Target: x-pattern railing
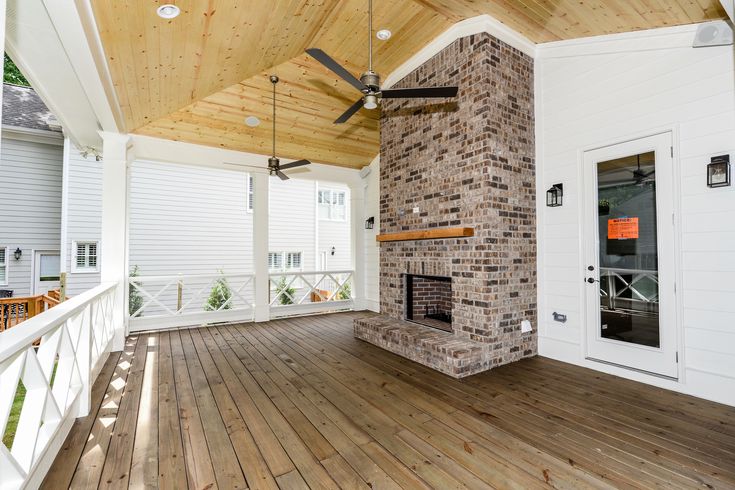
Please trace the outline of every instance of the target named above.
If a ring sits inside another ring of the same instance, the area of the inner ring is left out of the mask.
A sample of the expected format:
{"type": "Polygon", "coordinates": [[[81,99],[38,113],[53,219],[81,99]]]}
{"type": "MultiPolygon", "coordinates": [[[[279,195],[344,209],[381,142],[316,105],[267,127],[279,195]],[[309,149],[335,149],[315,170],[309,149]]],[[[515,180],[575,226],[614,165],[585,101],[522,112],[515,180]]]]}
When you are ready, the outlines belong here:
{"type": "Polygon", "coordinates": [[[49,445],[59,447],[67,435],[62,427],[70,427],[72,419],[88,414],[90,389],[109,352],[114,332],[113,315],[115,284],[106,284],[92,289],[7,331],[0,334],[0,434],[12,439],[8,446],[3,442],[0,446],[0,477],[3,488],[21,488],[27,485],[37,486],[43,477],[35,472],[42,458],[53,458],[56,454],[46,454],[49,445]],[[18,419],[14,438],[6,432],[11,416],[18,419]]]}
{"type": "Polygon", "coordinates": [[[252,291],[254,287],[254,274],[244,274],[227,275],[219,274],[197,274],[199,275],[141,276],[130,277],[129,282],[132,289],[143,298],[142,304],[129,314],[131,318],[158,316],[179,316],[193,311],[198,312],[206,311],[213,312],[235,309],[245,309],[252,308],[254,301],[252,291]],[[220,281],[225,281],[229,292],[229,297],[223,297],[221,302],[209,303],[208,299],[220,281]]]}
{"type": "Polygon", "coordinates": [[[351,284],[354,272],[347,270],[337,271],[286,272],[269,274],[271,294],[269,305],[276,306],[300,305],[306,303],[351,300],[351,284]]]}
{"type": "Polygon", "coordinates": [[[658,286],[658,275],[657,271],[647,270],[608,268],[601,268],[601,284],[600,293],[603,297],[607,298],[611,308],[614,308],[616,300],[624,300],[642,303],[658,303],[659,298],[658,287],[654,288],[651,292],[642,291],[640,285],[636,287],[637,284],[642,284],[641,281],[648,280],[658,286]],[[629,292],[631,297],[623,296],[629,292]]]}

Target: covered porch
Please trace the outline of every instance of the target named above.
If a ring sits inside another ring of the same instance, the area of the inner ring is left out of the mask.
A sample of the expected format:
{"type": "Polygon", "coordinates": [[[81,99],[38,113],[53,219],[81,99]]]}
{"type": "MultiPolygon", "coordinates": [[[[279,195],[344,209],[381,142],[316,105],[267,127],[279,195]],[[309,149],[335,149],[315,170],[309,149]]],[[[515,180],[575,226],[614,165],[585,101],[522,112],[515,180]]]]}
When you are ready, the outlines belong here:
{"type": "Polygon", "coordinates": [[[91,415],[77,420],[44,481],[43,488],[299,488],[596,488],[725,488],[735,485],[735,433],[732,408],[544,358],[527,359],[460,382],[353,338],[351,321],[367,313],[339,313],[266,322],[137,334],[127,337],[124,351],[111,354],[93,387],[91,415]]]}

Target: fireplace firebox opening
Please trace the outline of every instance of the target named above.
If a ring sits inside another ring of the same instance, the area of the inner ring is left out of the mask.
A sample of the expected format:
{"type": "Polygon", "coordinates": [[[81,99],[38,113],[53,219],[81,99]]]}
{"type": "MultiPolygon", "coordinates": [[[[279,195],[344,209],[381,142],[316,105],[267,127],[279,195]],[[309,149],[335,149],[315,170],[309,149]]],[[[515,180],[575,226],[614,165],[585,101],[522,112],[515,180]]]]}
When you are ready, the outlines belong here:
{"type": "Polygon", "coordinates": [[[452,298],[451,277],[405,274],[405,319],[417,323],[449,332],[452,332],[452,298]]]}

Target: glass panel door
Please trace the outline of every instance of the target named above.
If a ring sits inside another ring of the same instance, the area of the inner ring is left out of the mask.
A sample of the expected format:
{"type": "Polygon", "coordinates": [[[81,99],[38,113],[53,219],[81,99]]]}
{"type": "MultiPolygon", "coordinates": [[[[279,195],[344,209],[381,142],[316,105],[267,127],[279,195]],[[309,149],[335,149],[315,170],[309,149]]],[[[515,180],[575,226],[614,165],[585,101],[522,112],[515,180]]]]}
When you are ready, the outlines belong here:
{"type": "Polygon", "coordinates": [[[597,163],[598,215],[600,282],[600,334],[603,338],[655,347],[660,347],[658,304],[659,299],[658,276],[655,152],[645,153],[597,163]]]}
{"type": "Polygon", "coordinates": [[[585,224],[584,228],[587,350],[588,358],[669,377],[677,377],[677,334],[675,310],[674,277],[673,160],[671,153],[671,133],[666,133],[585,152],[584,158],[585,224]]]}

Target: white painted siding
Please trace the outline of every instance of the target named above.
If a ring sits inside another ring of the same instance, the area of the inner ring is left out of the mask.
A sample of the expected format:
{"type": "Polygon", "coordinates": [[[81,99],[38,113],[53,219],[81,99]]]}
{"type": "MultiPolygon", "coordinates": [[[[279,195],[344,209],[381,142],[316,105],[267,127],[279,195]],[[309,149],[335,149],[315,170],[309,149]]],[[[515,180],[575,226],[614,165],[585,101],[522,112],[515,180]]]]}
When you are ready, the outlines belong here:
{"type": "Polygon", "coordinates": [[[706,166],[711,155],[735,152],[735,71],[732,47],[690,48],[696,26],[682,27],[539,46],[536,70],[537,81],[538,191],[541,197],[553,183],[564,182],[564,205],[558,209],[539,206],[539,354],[575,363],[730,404],[735,404],[735,292],[732,279],[735,266],[735,187],[712,189],[706,187],[706,166]],[[582,192],[580,179],[581,151],[668,129],[674,131],[680,206],[678,238],[681,242],[679,300],[682,306],[681,321],[680,382],[670,382],[586,361],[583,335],[585,326],[582,283],[580,203],[582,192]],[[569,321],[565,324],[552,322],[551,312],[567,313],[569,321]]]}
{"type": "Polygon", "coordinates": [[[365,230],[364,237],[365,279],[365,291],[366,307],[374,311],[379,311],[380,290],[379,285],[379,273],[380,247],[375,238],[380,232],[380,160],[378,156],[370,165],[371,171],[365,179],[364,210],[363,222],[370,217],[374,217],[374,228],[370,230],[365,230]]]}
{"type": "Polygon", "coordinates": [[[326,253],[327,257],[327,268],[330,270],[347,270],[351,268],[350,227],[351,206],[350,191],[349,187],[345,184],[326,182],[318,182],[319,189],[329,189],[345,192],[345,220],[338,220],[318,219],[318,250],[320,254],[326,253]],[[333,256],[332,251],[333,246],[335,251],[333,256]]]}
{"type": "Polygon", "coordinates": [[[222,271],[226,274],[252,273],[252,214],[247,211],[246,174],[241,172],[146,161],[136,161],[132,164],[129,203],[129,229],[130,267],[138,266],[141,276],[181,274],[214,274],[222,271]]]}
{"type": "Polygon", "coordinates": [[[315,219],[316,207],[316,181],[292,179],[284,181],[272,177],[269,181],[269,252],[302,252],[302,271],[314,271],[318,266],[315,243],[317,232],[315,219]]]}
{"type": "MultiPolygon", "coordinates": [[[[102,162],[97,162],[94,157],[83,158],[73,143],[69,149],[67,192],[66,255],[65,259],[67,275],[67,295],[72,296],[77,295],[99,284],[100,280],[99,270],[95,272],[75,272],[73,267],[74,247],[75,242],[86,241],[99,242],[101,238],[102,198],[102,162]]],[[[98,244],[98,253],[101,248],[98,244]]],[[[98,264],[101,262],[98,256],[98,264]]]]}
{"type": "Polygon", "coordinates": [[[60,250],[61,199],[62,185],[63,150],[62,146],[3,138],[0,147],[0,247],[8,247],[8,285],[0,285],[0,289],[12,289],[15,296],[26,296],[31,293],[33,252],[37,250],[60,250]],[[21,260],[17,261],[13,258],[13,253],[19,246],[23,253],[21,260]]]}

